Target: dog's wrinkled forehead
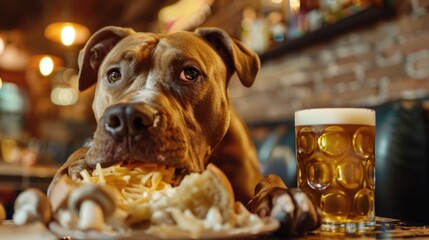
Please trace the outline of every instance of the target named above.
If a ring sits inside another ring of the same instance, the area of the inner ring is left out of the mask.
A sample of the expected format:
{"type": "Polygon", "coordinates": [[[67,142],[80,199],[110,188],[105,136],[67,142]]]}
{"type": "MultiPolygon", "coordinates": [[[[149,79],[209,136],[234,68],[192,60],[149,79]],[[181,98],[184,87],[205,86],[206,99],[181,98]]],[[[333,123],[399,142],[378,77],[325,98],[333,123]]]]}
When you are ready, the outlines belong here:
{"type": "Polygon", "coordinates": [[[138,32],[136,33],[130,34],[130,35],[126,37],[121,41],[117,44],[120,45],[122,41],[124,46],[124,42],[127,48],[131,48],[134,46],[147,46],[158,42],[161,37],[161,35],[156,34],[152,33],[138,32]]]}
{"type": "Polygon", "coordinates": [[[157,55],[165,61],[174,61],[175,59],[182,60],[185,58],[191,58],[190,60],[198,61],[198,63],[202,64],[206,62],[222,61],[222,59],[209,43],[208,43],[202,38],[191,32],[180,32],[169,34],[163,34],[143,33],[137,32],[139,33],[132,34],[122,40],[116,45],[107,58],[112,58],[112,56],[116,54],[117,58],[126,59],[134,53],[135,54],[143,55],[142,57],[148,58],[157,55]]]}
{"type": "Polygon", "coordinates": [[[219,56],[213,48],[206,40],[192,32],[178,32],[172,34],[166,35],[160,39],[160,47],[164,46],[169,48],[176,49],[179,53],[183,54],[187,54],[204,58],[204,57],[208,57],[213,58],[213,55],[219,56]]]}
{"type": "Polygon", "coordinates": [[[144,54],[148,55],[151,54],[153,48],[157,45],[159,41],[159,37],[154,34],[144,33],[135,33],[123,39],[117,43],[107,55],[104,62],[103,61],[104,65],[108,64],[112,64],[116,61],[125,60],[134,60],[130,58],[137,57],[134,55],[139,55],[144,54]]]}

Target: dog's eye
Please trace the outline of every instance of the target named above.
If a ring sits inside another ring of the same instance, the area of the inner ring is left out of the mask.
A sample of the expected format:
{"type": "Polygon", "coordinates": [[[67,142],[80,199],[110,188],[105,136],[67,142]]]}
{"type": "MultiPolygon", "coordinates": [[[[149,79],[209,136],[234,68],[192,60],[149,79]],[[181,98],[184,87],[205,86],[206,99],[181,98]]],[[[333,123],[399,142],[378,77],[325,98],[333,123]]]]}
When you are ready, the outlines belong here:
{"type": "Polygon", "coordinates": [[[113,83],[118,81],[120,80],[122,76],[121,75],[121,71],[120,73],[119,69],[112,69],[108,72],[107,76],[109,83],[113,83]]]}
{"type": "Polygon", "coordinates": [[[189,67],[182,70],[182,72],[180,74],[179,79],[183,81],[189,82],[190,81],[194,81],[201,75],[199,70],[194,67],[189,67]]]}

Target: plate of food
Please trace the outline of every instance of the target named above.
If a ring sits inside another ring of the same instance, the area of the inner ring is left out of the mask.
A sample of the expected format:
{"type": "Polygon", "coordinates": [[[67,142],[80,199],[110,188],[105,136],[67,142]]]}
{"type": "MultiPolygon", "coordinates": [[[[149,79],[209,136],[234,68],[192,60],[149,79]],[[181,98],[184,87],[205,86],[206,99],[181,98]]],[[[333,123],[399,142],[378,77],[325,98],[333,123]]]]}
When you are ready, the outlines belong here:
{"type": "Polygon", "coordinates": [[[64,181],[70,187],[55,191],[59,196],[51,196],[51,199],[64,199],[57,200],[59,206],[54,215],[54,220],[49,225],[49,229],[59,237],[68,237],[75,239],[218,239],[241,238],[270,233],[277,230],[280,226],[279,222],[269,217],[262,218],[255,214],[249,212],[241,202],[235,201],[233,191],[230,183],[222,171],[213,165],[209,165],[203,173],[192,173],[183,177],[177,186],[172,185],[175,175],[173,168],[147,163],[122,162],[105,168],[99,165],[91,172],[83,170],[78,181],[69,179],[66,175],[59,181],[64,181]]]}
{"type": "Polygon", "coordinates": [[[190,232],[179,227],[180,226],[164,225],[155,227],[150,230],[132,230],[125,232],[102,232],[90,230],[91,231],[85,231],[65,229],[56,222],[52,222],[49,226],[50,230],[57,236],[64,239],[109,239],[126,240],[149,239],[185,240],[192,239],[246,239],[253,237],[270,233],[278,229],[279,225],[278,221],[267,217],[262,219],[262,225],[255,227],[248,226],[221,230],[207,230],[197,233],[190,232]]]}

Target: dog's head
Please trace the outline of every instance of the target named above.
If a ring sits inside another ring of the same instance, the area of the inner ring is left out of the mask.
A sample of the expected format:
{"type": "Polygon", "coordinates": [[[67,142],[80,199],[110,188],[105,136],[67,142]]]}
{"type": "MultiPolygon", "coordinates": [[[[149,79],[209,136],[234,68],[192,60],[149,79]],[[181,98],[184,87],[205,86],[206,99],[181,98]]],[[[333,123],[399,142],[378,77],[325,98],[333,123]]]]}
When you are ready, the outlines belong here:
{"type": "Polygon", "coordinates": [[[97,82],[93,108],[98,124],[93,143],[86,156],[86,162],[91,167],[100,162],[104,167],[123,160],[153,162],[175,167],[185,173],[203,170],[207,160],[215,146],[221,141],[229,126],[230,110],[227,88],[231,76],[236,72],[242,84],[248,87],[252,85],[260,66],[259,59],[256,54],[228,36],[224,31],[214,28],[201,28],[193,32],[180,32],[169,34],[138,33],[130,29],[115,27],[105,27],[94,34],[81,52],[79,58],[79,89],[84,90],[97,82]]]}

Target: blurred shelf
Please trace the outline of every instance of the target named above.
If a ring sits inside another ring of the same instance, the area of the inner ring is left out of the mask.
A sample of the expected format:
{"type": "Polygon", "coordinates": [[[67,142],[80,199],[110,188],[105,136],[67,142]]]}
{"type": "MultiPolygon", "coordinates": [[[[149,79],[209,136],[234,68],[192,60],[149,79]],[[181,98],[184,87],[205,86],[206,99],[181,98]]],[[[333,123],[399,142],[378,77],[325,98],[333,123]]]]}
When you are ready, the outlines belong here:
{"type": "Polygon", "coordinates": [[[277,58],[289,53],[291,53],[312,45],[326,41],[341,34],[355,30],[360,27],[364,27],[374,23],[377,21],[395,16],[395,11],[393,7],[370,7],[338,21],[332,24],[326,25],[315,31],[307,33],[301,37],[288,41],[273,48],[259,55],[262,63],[263,63],[269,60],[277,58]]]}
{"type": "Polygon", "coordinates": [[[38,188],[46,191],[48,187],[59,166],[50,165],[44,166],[37,166],[25,167],[20,165],[14,164],[4,163],[0,163],[0,189],[8,189],[23,190],[31,187],[34,188],[38,188]]]}
{"type": "Polygon", "coordinates": [[[26,167],[21,165],[4,163],[0,163],[0,176],[13,176],[32,177],[45,178],[49,178],[54,176],[59,166],[50,165],[42,166],[36,166],[26,167]]]}

